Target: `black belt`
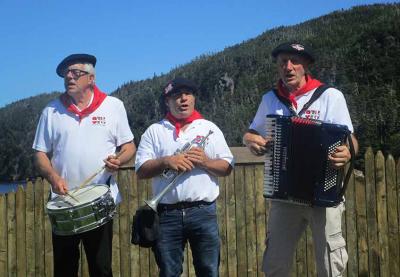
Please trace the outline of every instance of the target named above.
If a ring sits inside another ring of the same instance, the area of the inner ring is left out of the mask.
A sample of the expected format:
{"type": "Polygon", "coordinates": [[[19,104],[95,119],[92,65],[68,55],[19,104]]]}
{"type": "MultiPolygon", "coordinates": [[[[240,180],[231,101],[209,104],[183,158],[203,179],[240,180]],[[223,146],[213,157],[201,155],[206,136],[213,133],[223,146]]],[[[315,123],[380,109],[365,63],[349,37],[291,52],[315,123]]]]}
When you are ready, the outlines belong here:
{"type": "Polygon", "coordinates": [[[170,210],[183,209],[201,206],[202,205],[210,205],[214,203],[216,201],[211,202],[201,201],[188,202],[184,201],[185,202],[180,202],[172,204],[159,204],[157,208],[159,210],[157,211],[170,210]]]}

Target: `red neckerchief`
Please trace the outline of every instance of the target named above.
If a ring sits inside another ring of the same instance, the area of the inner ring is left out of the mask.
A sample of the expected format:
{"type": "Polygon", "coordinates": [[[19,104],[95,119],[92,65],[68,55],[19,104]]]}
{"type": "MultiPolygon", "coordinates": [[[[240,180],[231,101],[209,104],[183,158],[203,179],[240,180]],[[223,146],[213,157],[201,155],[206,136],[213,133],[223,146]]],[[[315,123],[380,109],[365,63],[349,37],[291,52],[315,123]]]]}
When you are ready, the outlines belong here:
{"type": "Polygon", "coordinates": [[[295,98],[298,96],[302,95],[318,87],[323,84],[319,81],[320,80],[314,79],[308,75],[306,75],[306,83],[304,86],[297,90],[290,92],[287,89],[284,85],[281,79],[278,81],[277,88],[279,95],[287,99],[291,102],[295,109],[297,109],[297,102],[295,98]]]}
{"type": "Polygon", "coordinates": [[[107,96],[108,95],[100,91],[96,85],[94,85],[93,90],[94,95],[93,96],[93,100],[91,104],[86,108],[81,111],[79,111],[75,105],[73,103],[71,96],[69,96],[66,92],[61,95],[60,98],[61,101],[68,111],[79,116],[79,121],[81,121],[83,117],[84,117],[90,114],[96,110],[102,103],[107,96]]]}
{"type": "Polygon", "coordinates": [[[194,121],[195,120],[199,119],[203,119],[203,117],[198,111],[194,110],[192,114],[188,117],[183,119],[178,119],[171,114],[170,112],[167,113],[166,117],[167,121],[168,119],[175,127],[177,137],[179,137],[179,135],[181,127],[194,121]]]}

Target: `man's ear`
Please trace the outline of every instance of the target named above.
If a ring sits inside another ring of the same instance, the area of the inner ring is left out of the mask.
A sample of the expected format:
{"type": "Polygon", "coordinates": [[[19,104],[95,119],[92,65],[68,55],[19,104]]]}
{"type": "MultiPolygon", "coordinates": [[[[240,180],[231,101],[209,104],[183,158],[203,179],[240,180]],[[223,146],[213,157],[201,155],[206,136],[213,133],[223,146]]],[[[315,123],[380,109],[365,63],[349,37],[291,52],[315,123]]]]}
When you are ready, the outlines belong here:
{"type": "Polygon", "coordinates": [[[90,84],[93,85],[95,84],[95,76],[91,74],[89,77],[90,84]]]}

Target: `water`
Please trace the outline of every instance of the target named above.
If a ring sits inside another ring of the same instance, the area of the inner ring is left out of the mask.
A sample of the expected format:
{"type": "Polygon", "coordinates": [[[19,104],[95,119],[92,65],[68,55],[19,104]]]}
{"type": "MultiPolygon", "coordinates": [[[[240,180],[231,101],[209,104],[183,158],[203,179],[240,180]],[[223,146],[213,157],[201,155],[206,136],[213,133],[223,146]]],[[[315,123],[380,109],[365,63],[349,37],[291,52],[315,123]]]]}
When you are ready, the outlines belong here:
{"type": "Polygon", "coordinates": [[[24,182],[20,182],[18,183],[0,183],[0,194],[4,194],[12,192],[16,192],[18,188],[18,186],[22,185],[25,189],[26,185],[26,183],[24,182]]]}

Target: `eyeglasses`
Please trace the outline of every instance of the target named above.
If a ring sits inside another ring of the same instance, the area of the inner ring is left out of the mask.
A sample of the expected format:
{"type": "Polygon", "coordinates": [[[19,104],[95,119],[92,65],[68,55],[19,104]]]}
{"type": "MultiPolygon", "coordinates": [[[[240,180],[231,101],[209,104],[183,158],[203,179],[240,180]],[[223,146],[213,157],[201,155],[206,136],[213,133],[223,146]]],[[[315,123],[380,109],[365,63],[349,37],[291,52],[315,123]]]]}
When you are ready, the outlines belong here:
{"type": "Polygon", "coordinates": [[[89,72],[78,69],[65,69],[63,73],[64,78],[67,77],[68,73],[70,73],[70,71],[74,79],[78,79],[83,76],[89,74],[89,72]]]}

